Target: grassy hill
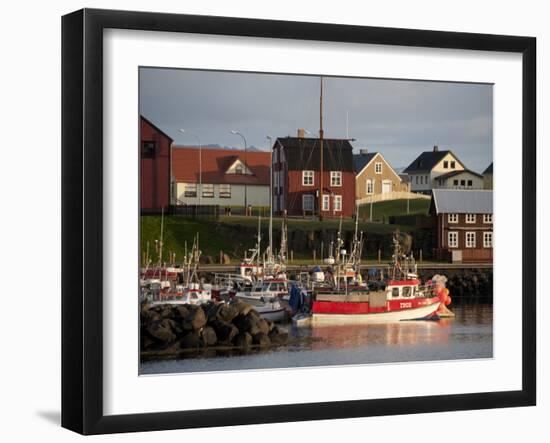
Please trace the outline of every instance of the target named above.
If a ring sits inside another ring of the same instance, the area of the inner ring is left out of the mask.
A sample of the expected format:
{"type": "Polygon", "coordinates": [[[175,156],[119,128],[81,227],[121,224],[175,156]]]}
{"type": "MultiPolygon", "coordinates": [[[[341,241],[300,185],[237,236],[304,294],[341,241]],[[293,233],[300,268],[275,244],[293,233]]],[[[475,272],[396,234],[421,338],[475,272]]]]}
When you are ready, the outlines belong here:
{"type": "MultiPolygon", "coordinates": [[[[199,233],[200,247],[204,256],[211,256],[217,263],[220,250],[227,254],[236,262],[242,258],[245,250],[255,246],[258,222],[258,217],[228,216],[221,216],[219,220],[195,220],[178,216],[164,216],[164,260],[168,258],[168,253],[176,253],[176,262],[183,258],[186,245],[190,249],[195,233],[199,233]]],[[[321,222],[314,219],[289,218],[287,222],[288,228],[288,249],[294,251],[294,259],[311,259],[313,249],[320,255],[322,247],[326,254],[329,243],[335,240],[340,221],[339,219],[326,219],[321,222]]],[[[365,252],[371,256],[381,249],[385,255],[391,253],[391,235],[396,229],[416,235],[416,242],[419,248],[425,246],[429,240],[425,240],[424,234],[417,232],[415,226],[398,225],[376,222],[366,222],[371,207],[367,205],[360,208],[359,230],[363,231],[366,239],[365,252]]],[[[141,216],[141,249],[143,253],[149,243],[149,256],[156,259],[157,255],[155,245],[160,236],[161,216],[141,216]]],[[[406,200],[373,203],[373,219],[388,221],[389,216],[406,214],[406,200]]],[[[410,200],[410,215],[427,213],[430,200],[410,200]]],[[[351,241],[354,228],[354,221],[350,219],[342,220],[343,237],[347,243],[351,241]]],[[[263,249],[268,244],[268,218],[262,218],[261,223],[263,249]]],[[[275,218],[273,223],[275,248],[279,245],[281,218],[275,218]]]]}

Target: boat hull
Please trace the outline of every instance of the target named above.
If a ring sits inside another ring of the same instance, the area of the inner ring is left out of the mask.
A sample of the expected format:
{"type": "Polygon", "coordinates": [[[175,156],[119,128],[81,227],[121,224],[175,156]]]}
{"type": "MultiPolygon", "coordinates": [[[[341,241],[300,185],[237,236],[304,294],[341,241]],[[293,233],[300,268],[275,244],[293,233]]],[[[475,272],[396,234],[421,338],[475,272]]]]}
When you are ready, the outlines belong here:
{"type": "Polygon", "coordinates": [[[329,313],[313,313],[312,318],[312,324],[331,323],[386,323],[397,322],[407,320],[415,320],[430,316],[436,312],[441,302],[438,300],[425,305],[405,309],[387,310],[375,312],[352,313],[354,312],[344,313],[333,312],[329,313]]]}

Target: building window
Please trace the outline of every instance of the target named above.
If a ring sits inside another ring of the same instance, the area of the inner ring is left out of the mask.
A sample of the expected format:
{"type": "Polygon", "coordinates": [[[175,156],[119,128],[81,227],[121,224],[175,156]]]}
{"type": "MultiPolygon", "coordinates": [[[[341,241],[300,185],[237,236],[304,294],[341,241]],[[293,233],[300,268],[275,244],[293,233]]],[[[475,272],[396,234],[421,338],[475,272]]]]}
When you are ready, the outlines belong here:
{"type": "Polygon", "coordinates": [[[484,232],[483,237],[483,244],[484,248],[492,248],[493,246],[493,232],[484,232]]]}
{"type": "Polygon", "coordinates": [[[429,181],[428,176],[425,176],[425,184],[429,184],[429,181]]]}
{"type": "Polygon", "coordinates": [[[458,214],[454,213],[449,213],[448,216],[448,222],[451,223],[458,223],[458,214]]]}
{"type": "Polygon", "coordinates": [[[492,224],[493,220],[493,215],[491,214],[484,214],[483,217],[483,223],[486,224],[492,224]]]}
{"type": "Polygon", "coordinates": [[[310,194],[304,194],[302,197],[302,207],[303,211],[313,211],[314,209],[314,196],[310,194]]]}
{"type": "Polygon", "coordinates": [[[334,196],[333,205],[334,211],[342,211],[342,196],[340,195],[336,195],[334,196]]]}
{"type": "Polygon", "coordinates": [[[461,180],[460,183],[460,184],[463,188],[466,184],[466,181],[465,180],[461,180]]]}
{"type": "Polygon", "coordinates": [[[448,161],[444,161],[443,167],[445,168],[443,169],[448,169],[449,165],[449,162],[448,161]]]}
{"type": "Polygon", "coordinates": [[[451,169],[454,169],[456,165],[455,161],[451,161],[450,163],[451,169]]]}
{"type": "Polygon", "coordinates": [[[212,184],[202,184],[202,197],[207,198],[213,198],[214,196],[214,185],[212,184]]]}
{"type": "Polygon", "coordinates": [[[458,187],[459,183],[460,182],[456,179],[454,180],[453,181],[453,186],[454,186],[458,187]]]}
{"type": "Polygon", "coordinates": [[[219,187],[219,197],[222,198],[231,198],[231,185],[229,184],[220,184],[219,187]]]}
{"type": "Polygon", "coordinates": [[[420,176],[420,184],[423,184],[423,176],[420,176]]]}
{"type": "Polygon", "coordinates": [[[155,141],[143,141],[142,144],[142,157],[147,158],[153,158],[155,157],[156,149],[156,145],[155,141]]]}
{"type": "Polygon", "coordinates": [[[323,194],[322,209],[324,211],[329,211],[330,209],[330,195],[326,194],[323,194]]]}
{"type": "Polygon", "coordinates": [[[341,171],[331,171],[330,174],[331,182],[331,186],[338,187],[342,186],[342,175],[341,171]]]}
{"type": "Polygon", "coordinates": [[[367,179],[366,182],[366,194],[372,194],[374,193],[374,189],[373,182],[371,179],[367,179]]]}
{"type": "Polygon", "coordinates": [[[305,186],[313,186],[314,184],[314,171],[309,170],[306,170],[302,171],[302,185],[305,186]]]}
{"type": "Polygon", "coordinates": [[[470,224],[474,224],[476,221],[476,214],[466,214],[466,220],[465,218],[466,223],[470,224]]]}
{"type": "Polygon", "coordinates": [[[451,248],[457,248],[458,246],[458,232],[456,231],[449,231],[448,234],[448,247],[451,248]]]}
{"type": "Polygon", "coordinates": [[[476,246],[476,233],[474,232],[469,232],[466,232],[466,239],[465,244],[466,248],[475,248],[476,246]]]}
{"type": "Polygon", "coordinates": [[[185,184],[184,185],[184,196],[187,197],[197,197],[197,187],[196,183],[187,183],[185,184]]]}
{"type": "Polygon", "coordinates": [[[467,182],[467,186],[470,187],[474,186],[473,185],[473,181],[472,180],[468,180],[467,182]]]}
{"type": "Polygon", "coordinates": [[[376,162],[375,165],[375,173],[378,174],[382,174],[382,162],[376,162]]]}
{"type": "Polygon", "coordinates": [[[415,179],[417,186],[419,183],[419,177],[417,176],[416,175],[415,179]]]}

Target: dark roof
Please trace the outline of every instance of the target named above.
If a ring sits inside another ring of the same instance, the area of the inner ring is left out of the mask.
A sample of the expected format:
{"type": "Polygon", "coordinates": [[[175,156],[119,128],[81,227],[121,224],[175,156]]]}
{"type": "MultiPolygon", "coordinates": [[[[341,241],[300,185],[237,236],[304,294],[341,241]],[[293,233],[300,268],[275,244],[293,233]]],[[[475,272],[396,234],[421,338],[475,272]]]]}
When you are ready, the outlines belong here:
{"type": "Polygon", "coordinates": [[[355,171],[357,174],[361,172],[366,165],[370,163],[370,161],[379,153],[375,152],[372,153],[368,152],[370,153],[365,153],[357,154],[353,155],[353,156],[355,171]]]}
{"type": "Polygon", "coordinates": [[[426,151],[419,155],[403,172],[408,174],[413,173],[418,173],[427,172],[431,171],[436,164],[440,162],[448,153],[452,154],[459,163],[462,164],[453,152],[449,150],[443,151],[426,151]]]}
{"type": "Polygon", "coordinates": [[[158,132],[165,136],[167,138],[171,141],[173,141],[173,139],[167,134],[157,126],[154,124],[148,119],[142,115],[141,114],[140,118],[152,127],[158,132]]]}
{"type": "Polygon", "coordinates": [[[457,170],[446,173],[435,177],[435,179],[446,179],[458,175],[462,173],[469,173],[481,178],[483,177],[482,175],[471,170],[465,169],[463,170],[457,170]]]}
{"type": "Polygon", "coordinates": [[[491,163],[483,172],[482,174],[484,175],[487,174],[493,174],[493,163],[491,163]]]}
{"type": "MultiPolygon", "coordinates": [[[[276,139],[278,143],[283,146],[289,170],[320,170],[320,140],[317,138],[307,138],[285,137],[276,139]]],[[[350,172],[354,172],[354,167],[352,147],[348,140],[344,139],[323,139],[323,167],[326,171],[330,170],[350,172]]]]}

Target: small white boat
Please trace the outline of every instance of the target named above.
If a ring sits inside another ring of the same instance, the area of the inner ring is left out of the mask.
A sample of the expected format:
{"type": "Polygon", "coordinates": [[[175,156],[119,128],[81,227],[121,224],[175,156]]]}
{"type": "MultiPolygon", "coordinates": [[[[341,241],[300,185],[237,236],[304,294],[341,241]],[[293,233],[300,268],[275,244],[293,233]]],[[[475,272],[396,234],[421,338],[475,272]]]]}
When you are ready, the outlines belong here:
{"type": "Polygon", "coordinates": [[[261,305],[254,306],[254,308],[262,318],[275,322],[281,322],[285,320],[287,315],[286,309],[284,308],[278,300],[271,300],[273,301],[268,301],[261,305]]]}
{"type": "Polygon", "coordinates": [[[268,279],[258,282],[250,291],[240,291],[235,294],[235,297],[254,306],[262,306],[267,300],[278,299],[288,300],[289,296],[289,285],[287,279],[278,279],[274,278],[272,279],[268,279]]]}

